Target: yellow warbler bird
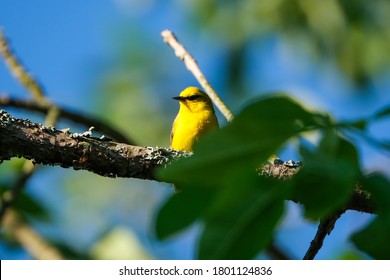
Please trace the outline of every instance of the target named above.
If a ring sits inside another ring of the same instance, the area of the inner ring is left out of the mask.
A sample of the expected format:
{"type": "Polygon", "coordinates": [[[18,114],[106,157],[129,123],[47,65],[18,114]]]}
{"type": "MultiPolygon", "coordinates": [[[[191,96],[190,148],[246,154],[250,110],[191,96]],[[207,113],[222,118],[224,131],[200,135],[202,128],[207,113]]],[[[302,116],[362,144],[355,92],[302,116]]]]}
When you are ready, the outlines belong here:
{"type": "Polygon", "coordinates": [[[172,127],[171,136],[171,148],[184,151],[191,152],[194,143],[207,132],[218,127],[218,123],[211,100],[208,95],[196,87],[189,87],[180,93],[179,97],[172,97],[180,102],[180,108],[178,114],[175,119],[172,127]]]}

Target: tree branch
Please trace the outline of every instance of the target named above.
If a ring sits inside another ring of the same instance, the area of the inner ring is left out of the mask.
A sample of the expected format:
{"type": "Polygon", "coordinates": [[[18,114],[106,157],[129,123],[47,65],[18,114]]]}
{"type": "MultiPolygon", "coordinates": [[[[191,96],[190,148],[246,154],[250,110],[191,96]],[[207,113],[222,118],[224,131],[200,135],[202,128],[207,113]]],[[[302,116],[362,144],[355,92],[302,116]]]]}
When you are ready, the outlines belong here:
{"type": "MultiPolygon", "coordinates": [[[[155,170],[176,157],[187,156],[191,154],[164,148],[158,148],[134,146],[91,137],[89,131],[81,134],[58,130],[26,120],[14,118],[5,111],[0,110],[0,154],[0,162],[15,157],[22,157],[33,160],[33,162],[48,165],[58,165],[65,168],[71,167],[77,170],[86,170],[107,177],[128,177],[153,180],[158,180],[155,176],[155,170]]],[[[375,210],[372,205],[369,194],[358,187],[344,210],[354,210],[373,214],[375,210]]],[[[299,168],[278,164],[272,164],[263,166],[260,174],[286,179],[298,172],[299,168]]]]}
{"type": "Polygon", "coordinates": [[[33,160],[34,162],[49,165],[58,165],[66,168],[72,167],[76,170],[86,170],[103,176],[112,177],[132,177],[136,178],[156,180],[154,173],[156,167],[165,163],[170,159],[185,154],[185,153],[163,148],[140,147],[89,137],[89,132],[82,134],[73,134],[69,132],[57,130],[51,127],[47,127],[27,120],[19,119],[13,117],[4,111],[0,110],[0,149],[0,160],[4,160],[13,157],[22,157],[33,160]]]}
{"type": "MultiPolygon", "coordinates": [[[[89,127],[93,126],[96,130],[109,137],[114,139],[116,141],[132,145],[135,145],[135,141],[125,136],[117,130],[113,128],[109,125],[104,122],[100,121],[100,120],[84,114],[73,112],[70,110],[63,108],[57,107],[58,111],[59,117],[70,120],[78,124],[86,125],[84,126],[89,127]]],[[[33,101],[7,98],[7,96],[0,96],[0,107],[10,107],[24,109],[45,114],[49,113],[50,107],[45,104],[39,104],[33,101]]]]}
{"type": "Polygon", "coordinates": [[[23,66],[19,61],[11,50],[2,29],[0,27],[0,55],[2,55],[5,62],[13,75],[31,94],[36,101],[42,104],[47,104],[48,102],[45,97],[44,91],[37,81],[27,72],[23,66]]]}
{"type": "Polygon", "coordinates": [[[172,47],[175,52],[175,54],[179,59],[183,61],[187,68],[195,77],[216,106],[221,112],[228,121],[232,121],[234,117],[230,109],[228,108],[217,94],[205,77],[201,71],[195,60],[191,55],[184,47],[184,46],[180,44],[175,36],[172,31],[168,30],[164,30],[161,34],[164,40],[168,45],[172,47]]]}
{"type": "Polygon", "coordinates": [[[338,211],[332,215],[328,218],[320,221],[316,234],[309,247],[303,259],[304,260],[313,260],[321,248],[323,244],[323,242],[327,235],[330,235],[331,232],[334,228],[336,222],[341,216],[345,211],[338,211]]]}
{"type": "Polygon", "coordinates": [[[2,222],[2,225],[7,231],[19,244],[23,246],[31,256],[37,259],[44,260],[60,260],[64,258],[60,252],[43,238],[33,229],[28,225],[25,222],[22,218],[16,211],[12,209],[8,209],[6,213],[2,222]]]}
{"type": "MultiPolygon", "coordinates": [[[[0,55],[2,55],[6,65],[8,66],[9,70],[18,81],[28,90],[35,102],[43,106],[47,107],[47,111],[45,119],[45,124],[55,126],[57,122],[59,114],[57,106],[51,103],[46,97],[43,89],[33,76],[28,73],[25,68],[16,57],[17,56],[13,53],[1,28],[0,29],[0,55]]],[[[0,200],[0,220],[1,222],[7,210],[23,189],[25,184],[36,170],[36,166],[30,161],[25,161],[19,178],[11,185],[10,190],[3,195],[0,200]]],[[[10,216],[14,218],[18,216],[12,215],[10,216]]],[[[18,220],[13,222],[19,224],[18,220]]]]}
{"type": "MultiPolygon", "coordinates": [[[[45,120],[45,124],[48,125],[55,126],[57,122],[59,114],[58,108],[46,98],[44,90],[31,74],[29,74],[24,66],[20,62],[12,51],[6,38],[1,29],[0,30],[0,55],[2,55],[4,60],[10,71],[16,79],[18,81],[27,89],[36,103],[46,107],[47,109],[45,120]]],[[[7,209],[13,202],[24,188],[25,184],[35,171],[36,167],[31,161],[25,161],[23,167],[20,177],[11,187],[8,195],[2,195],[0,202],[0,222],[3,217],[7,209]]]]}
{"type": "MultiPolygon", "coordinates": [[[[361,183],[357,183],[354,188],[354,192],[352,194],[350,199],[342,211],[353,210],[358,211],[370,214],[375,214],[375,209],[371,201],[371,197],[370,193],[362,189],[361,183]]],[[[262,166],[258,169],[259,175],[270,176],[283,180],[289,179],[298,172],[301,168],[301,166],[297,166],[285,164],[267,164],[262,166]]],[[[293,200],[294,202],[299,203],[299,201],[293,200]]]]}
{"type": "Polygon", "coordinates": [[[31,161],[26,160],[24,163],[23,168],[17,178],[11,185],[9,189],[10,190],[5,191],[1,197],[0,202],[0,224],[7,210],[12,204],[16,199],[19,194],[21,193],[25,186],[27,181],[28,181],[35,171],[36,170],[36,166],[31,163],[31,161]]]}

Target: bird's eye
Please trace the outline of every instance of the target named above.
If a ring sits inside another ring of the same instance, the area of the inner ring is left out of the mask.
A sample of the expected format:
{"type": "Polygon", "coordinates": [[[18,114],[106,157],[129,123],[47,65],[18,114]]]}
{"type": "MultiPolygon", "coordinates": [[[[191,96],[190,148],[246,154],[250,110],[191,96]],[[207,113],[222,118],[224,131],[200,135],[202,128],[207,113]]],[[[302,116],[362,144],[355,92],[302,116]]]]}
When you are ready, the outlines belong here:
{"type": "Polygon", "coordinates": [[[201,97],[199,96],[201,95],[190,95],[192,96],[188,96],[186,99],[190,101],[193,101],[201,97]]]}

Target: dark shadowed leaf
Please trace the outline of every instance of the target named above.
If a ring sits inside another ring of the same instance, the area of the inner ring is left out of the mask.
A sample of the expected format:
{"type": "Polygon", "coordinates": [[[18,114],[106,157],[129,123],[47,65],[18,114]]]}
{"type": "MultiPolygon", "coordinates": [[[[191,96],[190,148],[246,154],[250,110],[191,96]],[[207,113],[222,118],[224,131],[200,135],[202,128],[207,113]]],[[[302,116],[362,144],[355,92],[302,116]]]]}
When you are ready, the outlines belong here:
{"type": "Polygon", "coordinates": [[[352,122],[345,123],[341,123],[339,124],[344,125],[346,126],[355,128],[359,130],[366,130],[367,128],[368,123],[367,120],[363,119],[359,119],[361,120],[357,120],[352,122]]]}
{"type": "MultiPolygon", "coordinates": [[[[20,213],[23,217],[28,218],[36,218],[44,220],[49,220],[50,218],[50,214],[47,210],[42,204],[42,203],[38,201],[34,198],[27,194],[23,192],[19,194],[18,193],[17,199],[12,203],[12,207],[20,213]]],[[[0,186],[0,192],[3,193],[9,189],[3,186],[0,186]]]]}
{"type": "Polygon", "coordinates": [[[355,147],[349,142],[342,138],[333,130],[324,131],[325,134],[318,148],[313,151],[308,150],[303,146],[301,146],[301,153],[303,157],[304,165],[302,169],[293,179],[295,186],[295,198],[303,204],[305,208],[305,216],[316,219],[320,218],[324,218],[343,205],[349,198],[360,174],[358,155],[355,147]]]}
{"type": "Polygon", "coordinates": [[[381,174],[376,173],[368,176],[363,181],[364,186],[371,194],[371,198],[374,204],[374,206],[377,212],[377,217],[364,229],[354,234],[351,238],[352,240],[359,249],[367,253],[377,259],[390,259],[390,185],[390,181],[381,174]]]}
{"type": "Polygon", "coordinates": [[[383,108],[374,114],[374,119],[380,119],[388,117],[390,117],[390,106],[386,106],[388,107],[383,108]]]}
{"type": "Polygon", "coordinates": [[[247,172],[242,172],[237,178],[241,178],[225,190],[221,192],[209,212],[206,218],[205,228],[200,240],[198,256],[201,259],[250,259],[255,257],[259,252],[267,247],[275,230],[275,227],[283,212],[284,204],[284,200],[287,195],[288,183],[257,176],[256,174],[248,175],[247,172]]]}
{"type": "Polygon", "coordinates": [[[194,222],[202,217],[202,215],[212,199],[214,198],[215,192],[208,188],[204,188],[201,190],[189,187],[184,191],[171,196],[159,211],[156,220],[156,231],[158,239],[165,239],[184,229],[194,222]]]}
{"type": "Polygon", "coordinates": [[[26,194],[20,194],[15,202],[14,206],[23,216],[31,218],[38,218],[44,220],[50,220],[50,214],[48,210],[42,205],[42,203],[37,201],[30,196],[26,194]]]}

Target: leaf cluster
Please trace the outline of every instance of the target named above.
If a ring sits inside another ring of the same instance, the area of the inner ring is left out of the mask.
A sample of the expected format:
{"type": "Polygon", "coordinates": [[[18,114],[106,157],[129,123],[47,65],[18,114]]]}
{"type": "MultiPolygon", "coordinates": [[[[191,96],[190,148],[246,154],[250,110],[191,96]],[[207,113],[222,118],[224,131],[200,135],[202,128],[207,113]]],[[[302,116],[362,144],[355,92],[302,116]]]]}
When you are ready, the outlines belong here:
{"type": "Polygon", "coordinates": [[[361,168],[360,157],[357,147],[346,135],[358,131],[360,136],[371,123],[388,116],[389,108],[382,110],[372,118],[348,123],[337,123],[327,114],[312,111],[304,107],[296,101],[284,95],[273,95],[253,102],[244,108],[230,124],[204,137],[194,148],[194,156],[187,158],[181,158],[159,172],[160,179],[171,182],[180,187],[181,191],[169,198],[161,208],[156,219],[156,234],[161,239],[172,237],[192,224],[200,222],[204,226],[199,238],[197,257],[201,259],[249,259],[254,258],[269,245],[284,211],[284,200],[298,201],[304,205],[304,215],[311,219],[325,219],[337,211],[343,210],[350,199],[357,182],[361,182],[364,189],[370,192],[375,205],[377,216],[373,223],[353,236],[352,240],[358,248],[375,258],[389,258],[390,214],[390,183],[382,174],[371,174],[365,175],[361,168]],[[268,158],[293,141],[297,142],[300,154],[304,163],[299,173],[287,180],[281,180],[258,175],[257,168],[266,162],[268,158]],[[304,137],[309,133],[317,133],[321,137],[316,145],[308,144],[304,137]],[[372,242],[372,236],[378,237],[372,242]]]}
{"type": "MultiPolygon", "coordinates": [[[[236,1],[200,0],[193,3],[193,16],[199,24],[210,30],[212,34],[218,34],[234,49],[239,49],[255,38],[264,38],[270,34],[277,33],[298,49],[311,53],[313,58],[331,60],[349,77],[358,84],[364,85],[379,73],[387,70],[390,63],[390,56],[388,50],[390,39],[389,29],[390,25],[389,11],[390,7],[390,2],[386,0],[369,1],[359,0],[354,1],[342,0],[315,1],[303,0],[253,1],[236,1]]],[[[234,72],[239,74],[239,70],[234,72]]]]}

